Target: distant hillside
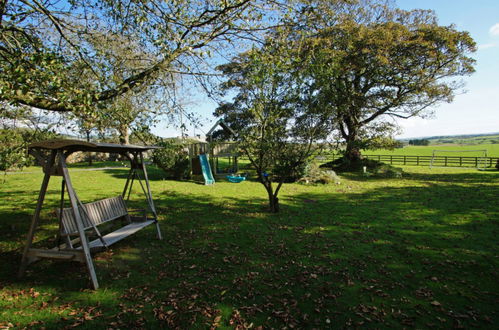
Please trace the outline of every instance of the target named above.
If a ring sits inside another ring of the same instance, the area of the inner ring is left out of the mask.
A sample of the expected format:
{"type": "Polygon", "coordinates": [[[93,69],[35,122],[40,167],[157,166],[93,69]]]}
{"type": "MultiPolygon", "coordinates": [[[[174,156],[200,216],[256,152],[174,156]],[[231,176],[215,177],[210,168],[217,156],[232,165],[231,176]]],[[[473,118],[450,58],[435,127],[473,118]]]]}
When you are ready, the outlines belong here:
{"type": "Polygon", "coordinates": [[[468,145],[491,144],[499,144],[499,132],[495,133],[477,134],[456,135],[444,136],[438,136],[422,137],[415,139],[401,139],[400,141],[404,142],[408,142],[410,140],[429,140],[431,145],[453,144],[460,145],[468,145]]]}

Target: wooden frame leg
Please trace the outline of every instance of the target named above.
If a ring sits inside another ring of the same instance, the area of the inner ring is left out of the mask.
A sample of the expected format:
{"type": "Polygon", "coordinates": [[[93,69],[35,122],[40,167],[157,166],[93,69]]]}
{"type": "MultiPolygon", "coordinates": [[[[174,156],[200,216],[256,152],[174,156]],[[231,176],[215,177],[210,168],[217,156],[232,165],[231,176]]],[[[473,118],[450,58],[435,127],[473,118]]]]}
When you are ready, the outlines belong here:
{"type": "Polygon", "coordinates": [[[95,271],[93,262],[88,243],[87,237],[86,237],[81,217],[78,206],[78,199],[73,187],[71,181],[64,154],[61,152],[59,152],[59,157],[60,167],[62,170],[63,177],[66,183],[66,186],[70,202],[74,213],[74,217],[80,238],[80,242],[83,250],[84,257],[88,272],[92,285],[95,290],[99,288],[97,277],[95,271]]]}
{"type": "Polygon", "coordinates": [[[162,236],[161,232],[157,218],[157,214],[153,200],[148,177],[146,167],[143,160],[143,156],[141,152],[140,157],[140,158],[142,165],[142,170],[144,175],[145,183],[146,181],[147,192],[146,196],[150,207],[153,214],[157,231],[157,236],[159,240],[162,240],[162,236]]]}
{"type": "Polygon", "coordinates": [[[124,200],[127,200],[127,192],[128,194],[128,200],[129,198],[131,189],[131,185],[133,185],[133,180],[131,183],[132,177],[134,174],[134,170],[132,167],[128,173],[127,180],[124,187],[123,191],[122,196],[124,200]],[[129,186],[130,182],[131,184],[129,188],[129,186]]]}
{"type": "MultiPolygon", "coordinates": [[[[135,179],[137,177],[137,173],[135,169],[132,169],[131,172],[130,180],[128,188],[127,196],[126,197],[126,201],[129,201],[135,179]]],[[[125,196],[123,196],[124,198],[125,200],[125,196]]],[[[127,184],[128,186],[128,181],[127,184]]]]}
{"type": "Polygon", "coordinates": [[[155,223],[157,231],[157,236],[159,240],[162,240],[162,236],[161,231],[159,225],[159,221],[158,223],[157,219],[155,223]]]}
{"type": "Polygon", "coordinates": [[[42,207],[45,197],[51,175],[46,173],[43,180],[36,207],[32,220],[30,228],[28,233],[27,240],[23,253],[21,264],[18,275],[18,277],[22,277],[24,275],[26,268],[30,261],[28,255],[29,250],[31,249],[34,236],[37,227],[39,222],[42,207]]]}
{"type": "MultiPolygon", "coordinates": [[[[59,212],[59,220],[58,218],[59,226],[59,230],[58,235],[57,246],[60,250],[61,246],[60,244],[61,238],[63,234],[63,228],[64,224],[63,224],[62,220],[64,205],[65,188],[66,184],[64,179],[62,179],[61,182],[61,194],[59,212]]],[[[65,248],[73,249],[73,246],[70,238],[69,235],[64,235],[65,245],[66,243],[65,248]]]]}

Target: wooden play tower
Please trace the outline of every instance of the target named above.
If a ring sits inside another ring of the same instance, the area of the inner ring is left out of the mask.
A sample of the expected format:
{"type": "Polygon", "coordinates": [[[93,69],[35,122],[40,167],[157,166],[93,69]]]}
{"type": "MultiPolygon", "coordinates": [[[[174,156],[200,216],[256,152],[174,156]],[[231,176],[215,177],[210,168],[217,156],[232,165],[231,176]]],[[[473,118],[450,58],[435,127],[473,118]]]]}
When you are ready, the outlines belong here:
{"type": "Polygon", "coordinates": [[[221,119],[219,119],[206,135],[206,142],[193,143],[189,145],[189,157],[190,171],[191,175],[198,175],[202,174],[199,156],[203,154],[207,155],[210,162],[211,169],[214,176],[224,176],[229,173],[236,173],[238,170],[238,160],[239,154],[238,143],[234,141],[237,137],[237,134],[221,119]],[[226,141],[215,141],[213,138],[213,134],[218,127],[222,128],[232,140],[226,141]],[[223,158],[227,159],[225,166],[221,166],[220,161],[223,158]]]}

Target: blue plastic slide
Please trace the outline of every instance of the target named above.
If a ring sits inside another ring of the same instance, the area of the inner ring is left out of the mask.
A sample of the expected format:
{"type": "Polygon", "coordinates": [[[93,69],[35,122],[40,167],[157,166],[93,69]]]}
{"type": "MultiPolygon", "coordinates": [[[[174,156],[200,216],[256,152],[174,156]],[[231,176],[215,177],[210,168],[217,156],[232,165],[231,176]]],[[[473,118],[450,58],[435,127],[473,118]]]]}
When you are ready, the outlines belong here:
{"type": "Polygon", "coordinates": [[[205,180],[205,185],[210,185],[215,183],[215,182],[208,159],[206,155],[207,154],[200,154],[199,157],[203,175],[205,180]]]}

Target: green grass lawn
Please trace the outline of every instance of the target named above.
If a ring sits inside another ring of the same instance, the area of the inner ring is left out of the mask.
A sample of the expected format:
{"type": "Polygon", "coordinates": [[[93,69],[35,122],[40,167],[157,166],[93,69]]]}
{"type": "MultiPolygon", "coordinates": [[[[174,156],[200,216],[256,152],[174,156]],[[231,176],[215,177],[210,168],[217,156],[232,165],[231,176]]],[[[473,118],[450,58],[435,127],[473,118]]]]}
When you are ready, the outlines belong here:
{"type": "MultiPolygon", "coordinates": [[[[251,181],[238,184],[218,182],[212,187],[196,183],[162,180],[160,171],[152,169],[151,176],[164,239],[157,241],[152,225],[94,257],[101,289],[90,291],[84,266],[80,264],[44,261],[32,265],[24,279],[16,279],[22,249],[42,177],[41,173],[9,175],[0,189],[0,326],[59,328],[77,326],[84,328],[221,328],[249,327],[340,328],[365,326],[375,328],[479,327],[491,328],[498,324],[498,263],[499,172],[452,169],[429,169],[425,167],[404,167],[406,173],[402,179],[381,179],[353,174],[343,175],[341,185],[311,186],[287,183],[281,193],[281,214],[273,215],[266,212],[265,191],[261,185],[251,181]]],[[[73,182],[83,202],[119,195],[125,180],[126,168],[100,171],[74,171],[73,182]]],[[[54,210],[57,206],[60,179],[56,177],[50,185],[36,246],[50,246],[55,243],[56,224],[54,210]]],[[[140,205],[140,195],[132,195],[134,207],[140,205]]]]}

